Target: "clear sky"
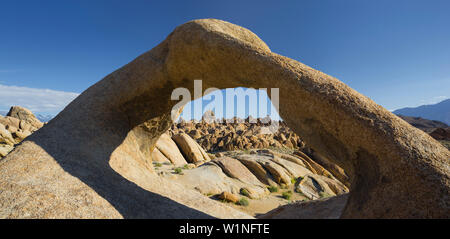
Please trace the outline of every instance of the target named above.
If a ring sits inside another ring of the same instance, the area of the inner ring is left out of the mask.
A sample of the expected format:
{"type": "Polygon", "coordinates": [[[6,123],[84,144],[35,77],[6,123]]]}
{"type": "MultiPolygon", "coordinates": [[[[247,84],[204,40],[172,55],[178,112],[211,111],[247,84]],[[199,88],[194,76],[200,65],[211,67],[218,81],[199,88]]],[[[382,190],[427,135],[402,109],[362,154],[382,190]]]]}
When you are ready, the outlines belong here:
{"type": "Polygon", "coordinates": [[[246,27],[254,32],[269,45],[272,51],[300,61],[337,78],[390,110],[408,106],[433,103],[450,97],[450,1],[381,0],[329,1],[206,1],[124,1],[105,0],[72,1],[0,1],[0,111],[12,104],[32,105],[33,111],[56,112],[74,97],[105,76],[161,42],[176,26],[193,19],[204,18],[218,18],[246,27]],[[14,93],[22,97],[20,103],[14,93]]]}

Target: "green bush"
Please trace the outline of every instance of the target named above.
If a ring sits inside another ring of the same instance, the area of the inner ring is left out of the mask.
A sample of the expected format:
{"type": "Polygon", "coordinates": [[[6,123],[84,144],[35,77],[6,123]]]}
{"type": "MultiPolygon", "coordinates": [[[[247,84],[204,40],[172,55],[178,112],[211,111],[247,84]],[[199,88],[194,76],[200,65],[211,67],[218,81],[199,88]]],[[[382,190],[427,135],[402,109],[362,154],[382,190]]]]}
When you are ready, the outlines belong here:
{"type": "Polygon", "coordinates": [[[294,184],[298,181],[297,180],[296,178],[291,178],[291,183],[294,184]]]}
{"type": "Polygon", "coordinates": [[[157,163],[156,162],[155,167],[161,167],[163,165],[161,163],[157,163]]]}
{"type": "Polygon", "coordinates": [[[282,197],[287,200],[290,200],[292,197],[292,191],[287,191],[282,193],[282,197]]]}
{"type": "Polygon", "coordinates": [[[176,174],[181,174],[182,172],[182,168],[175,168],[174,171],[176,174]]]}
{"type": "Polygon", "coordinates": [[[183,169],[189,169],[188,163],[187,165],[186,163],[183,167],[183,169]]]}
{"type": "Polygon", "coordinates": [[[245,198],[242,198],[235,204],[243,206],[248,206],[249,205],[249,201],[245,198]]]}
{"type": "Polygon", "coordinates": [[[269,186],[268,189],[271,193],[278,192],[278,188],[275,186],[269,186]]]}
{"type": "Polygon", "coordinates": [[[250,197],[250,194],[248,190],[244,188],[241,188],[240,190],[240,194],[247,197],[250,197]]]}

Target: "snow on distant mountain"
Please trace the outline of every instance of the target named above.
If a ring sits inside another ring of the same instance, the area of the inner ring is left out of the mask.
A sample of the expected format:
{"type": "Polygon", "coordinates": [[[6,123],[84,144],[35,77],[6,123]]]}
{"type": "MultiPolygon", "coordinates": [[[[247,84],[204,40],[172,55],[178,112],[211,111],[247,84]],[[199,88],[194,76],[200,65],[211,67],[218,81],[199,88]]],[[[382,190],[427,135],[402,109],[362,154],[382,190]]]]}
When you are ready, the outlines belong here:
{"type": "Polygon", "coordinates": [[[38,119],[42,122],[47,122],[51,120],[54,116],[55,115],[43,114],[37,114],[35,115],[37,119],[38,119]]]}

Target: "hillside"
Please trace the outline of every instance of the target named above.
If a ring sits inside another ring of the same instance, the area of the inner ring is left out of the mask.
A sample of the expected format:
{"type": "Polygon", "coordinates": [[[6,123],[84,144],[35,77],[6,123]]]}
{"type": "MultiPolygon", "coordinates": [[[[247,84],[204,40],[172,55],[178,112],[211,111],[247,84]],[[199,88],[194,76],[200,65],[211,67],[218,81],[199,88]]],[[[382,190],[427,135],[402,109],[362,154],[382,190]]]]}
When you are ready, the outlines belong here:
{"type": "Polygon", "coordinates": [[[400,109],[393,111],[394,114],[399,115],[410,116],[415,117],[419,117],[433,120],[437,120],[446,123],[447,125],[450,124],[450,98],[439,103],[431,105],[424,105],[417,107],[412,108],[410,107],[400,109]]]}
{"type": "Polygon", "coordinates": [[[428,133],[430,133],[436,129],[439,128],[445,128],[449,127],[447,124],[436,120],[432,120],[426,119],[419,117],[414,117],[401,115],[397,115],[401,118],[413,126],[422,130],[428,133]]]}

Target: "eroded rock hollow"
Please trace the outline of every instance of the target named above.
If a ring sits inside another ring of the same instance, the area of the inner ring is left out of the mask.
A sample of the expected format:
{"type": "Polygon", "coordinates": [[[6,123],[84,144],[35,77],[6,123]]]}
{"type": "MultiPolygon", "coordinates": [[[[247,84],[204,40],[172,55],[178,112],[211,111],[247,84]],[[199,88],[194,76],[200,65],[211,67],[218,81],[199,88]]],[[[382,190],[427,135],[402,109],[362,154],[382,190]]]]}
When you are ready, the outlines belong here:
{"type": "Polygon", "coordinates": [[[271,52],[268,46],[249,30],[220,20],[206,19],[188,22],[176,28],[162,43],[106,77],[85,91],[48,124],[25,140],[0,162],[0,217],[21,218],[92,218],[207,218],[211,217],[232,218],[246,218],[245,214],[209,199],[196,192],[160,178],[151,173],[150,155],[157,140],[172,124],[170,113],[175,102],[169,98],[176,87],[185,87],[193,91],[193,80],[203,79],[203,88],[215,87],[219,89],[237,87],[280,88],[279,113],[289,126],[313,148],[346,170],[351,178],[351,192],[341,218],[444,218],[450,216],[450,182],[449,151],[425,133],[411,126],[388,111],[336,79],[296,61],[271,52]]]}

